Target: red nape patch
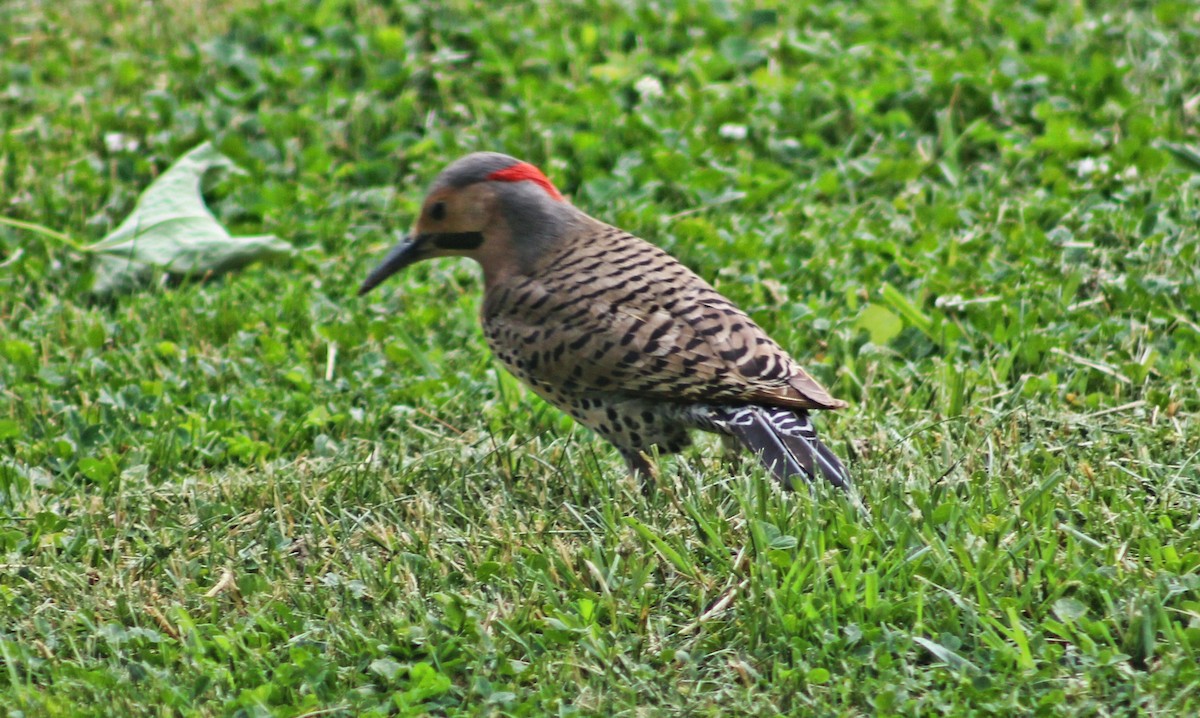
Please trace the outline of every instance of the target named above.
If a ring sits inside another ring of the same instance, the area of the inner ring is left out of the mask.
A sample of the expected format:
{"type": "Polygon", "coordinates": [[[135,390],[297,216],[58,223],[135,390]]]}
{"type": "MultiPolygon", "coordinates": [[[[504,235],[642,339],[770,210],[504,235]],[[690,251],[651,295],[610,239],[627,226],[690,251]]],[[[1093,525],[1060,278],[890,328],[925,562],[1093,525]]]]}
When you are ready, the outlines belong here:
{"type": "Polygon", "coordinates": [[[524,162],[520,162],[507,168],[493,172],[487,176],[489,180],[494,180],[510,182],[532,181],[539,185],[555,200],[562,201],[563,196],[544,174],[534,165],[524,162]]]}

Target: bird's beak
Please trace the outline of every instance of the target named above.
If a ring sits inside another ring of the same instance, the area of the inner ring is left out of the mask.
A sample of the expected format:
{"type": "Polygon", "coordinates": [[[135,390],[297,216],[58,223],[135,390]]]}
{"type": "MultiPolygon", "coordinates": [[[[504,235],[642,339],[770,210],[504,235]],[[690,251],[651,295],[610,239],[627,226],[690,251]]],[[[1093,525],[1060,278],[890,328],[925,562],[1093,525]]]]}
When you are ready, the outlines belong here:
{"type": "Polygon", "coordinates": [[[418,235],[417,237],[407,236],[391,250],[382,262],[370,273],[361,286],[358,292],[359,297],[364,295],[397,272],[425,257],[426,235],[418,235]]]}

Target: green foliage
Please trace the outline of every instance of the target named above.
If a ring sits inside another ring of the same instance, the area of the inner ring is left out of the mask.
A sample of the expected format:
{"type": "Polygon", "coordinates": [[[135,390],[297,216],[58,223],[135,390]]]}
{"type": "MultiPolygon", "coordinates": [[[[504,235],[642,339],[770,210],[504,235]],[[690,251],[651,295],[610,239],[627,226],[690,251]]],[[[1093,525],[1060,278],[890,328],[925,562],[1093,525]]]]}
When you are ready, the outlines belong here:
{"type": "Polygon", "coordinates": [[[477,3],[377,3],[363,0],[107,3],[9,1],[0,8],[0,243],[0,706],[27,716],[81,715],[767,714],[1190,715],[1200,709],[1200,437],[1195,377],[1200,373],[1200,174],[1196,173],[1200,16],[1194,3],[854,3],[556,0],[482,11],[477,3]],[[453,260],[416,266],[364,301],[352,298],[359,281],[411,220],[425,184],[449,159],[480,148],[506,151],[537,163],[578,206],[668,248],[747,310],[852,408],[820,418],[821,432],[850,463],[870,515],[833,493],[781,495],[749,460],[731,466],[713,441],[663,463],[657,492],[643,499],[612,451],[494,368],[476,326],[480,284],[475,268],[453,260]],[[205,189],[206,204],[232,235],[274,234],[301,250],[282,264],[228,279],[95,301],[87,255],[27,227],[52,227],[87,242],[106,236],[178,157],[206,140],[248,173],[205,189]]]}

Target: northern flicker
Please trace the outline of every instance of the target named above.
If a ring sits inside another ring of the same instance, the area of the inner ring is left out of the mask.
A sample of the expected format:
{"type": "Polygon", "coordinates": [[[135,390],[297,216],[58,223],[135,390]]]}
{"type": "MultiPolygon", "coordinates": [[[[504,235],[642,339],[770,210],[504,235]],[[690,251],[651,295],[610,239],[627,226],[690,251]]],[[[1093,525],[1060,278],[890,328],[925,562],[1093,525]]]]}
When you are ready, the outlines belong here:
{"type": "Polygon", "coordinates": [[[752,450],[787,489],[797,475],[810,482],[819,477],[846,489],[851,479],[840,461],[817,437],[808,412],[844,407],[741,310],[665,251],[627,232],[593,218],[569,203],[537,167],[502,154],[482,152],[456,160],[437,177],[426,197],[412,234],[395,247],[362,284],[360,296],[412,263],[433,257],[467,256],[482,265],[486,290],[480,316],[487,341],[498,360],[536,393],[612,443],[621,452],[631,472],[646,481],[652,475],[646,452],[656,446],[661,453],[676,452],[690,443],[689,430],[698,429],[731,437],[752,450]]]}

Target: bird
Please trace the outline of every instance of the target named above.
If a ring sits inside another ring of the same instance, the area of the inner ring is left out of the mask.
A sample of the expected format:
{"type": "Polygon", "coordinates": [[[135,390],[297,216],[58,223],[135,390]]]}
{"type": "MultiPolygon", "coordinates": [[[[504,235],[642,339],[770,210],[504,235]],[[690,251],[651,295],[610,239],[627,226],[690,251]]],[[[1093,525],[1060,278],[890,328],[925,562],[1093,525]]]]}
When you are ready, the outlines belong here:
{"type": "Polygon", "coordinates": [[[540,169],[527,162],[496,152],[475,152],[451,162],[431,183],[411,233],[394,246],[363,282],[358,293],[363,296],[393,275],[418,261],[440,257],[470,257],[483,267],[484,296],[480,310],[483,332],[494,357],[532,391],[614,445],[646,493],[655,475],[649,457],[677,452],[689,445],[692,429],[716,433],[752,451],[785,489],[794,489],[797,476],[813,488],[822,481],[849,491],[852,478],[841,461],[816,435],[811,411],[841,409],[848,403],[835,398],[742,310],[662,248],[592,217],[569,202],[540,169]]]}

